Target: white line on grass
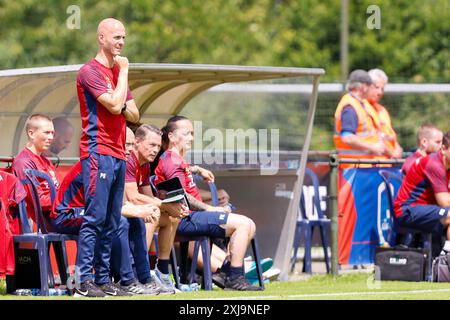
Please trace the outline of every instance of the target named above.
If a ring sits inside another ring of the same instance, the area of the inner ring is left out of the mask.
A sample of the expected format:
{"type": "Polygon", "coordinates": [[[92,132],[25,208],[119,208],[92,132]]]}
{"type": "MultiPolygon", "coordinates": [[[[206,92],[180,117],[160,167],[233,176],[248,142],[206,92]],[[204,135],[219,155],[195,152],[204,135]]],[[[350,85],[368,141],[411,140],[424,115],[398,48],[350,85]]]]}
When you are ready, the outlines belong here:
{"type": "MultiPolygon", "coordinates": [[[[314,298],[340,296],[354,296],[368,295],[372,295],[403,294],[412,294],[429,293],[446,292],[450,292],[450,289],[430,289],[426,290],[422,290],[402,291],[387,291],[383,292],[379,291],[369,292],[344,292],[332,293],[310,294],[288,295],[280,295],[258,296],[250,296],[230,297],[218,298],[206,299],[209,300],[243,300],[264,299],[287,298],[314,298]]],[[[198,299],[201,300],[206,300],[204,299],[198,299]]]]}

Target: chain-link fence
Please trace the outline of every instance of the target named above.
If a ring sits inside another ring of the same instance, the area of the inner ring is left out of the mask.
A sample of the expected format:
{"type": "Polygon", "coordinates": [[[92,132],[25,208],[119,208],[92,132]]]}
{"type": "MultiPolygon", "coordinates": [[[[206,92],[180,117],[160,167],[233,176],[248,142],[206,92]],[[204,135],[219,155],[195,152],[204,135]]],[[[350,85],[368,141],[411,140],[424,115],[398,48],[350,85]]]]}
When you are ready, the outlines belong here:
{"type": "MultiPolygon", "coordinates": [[[[259,128],[279,129],[280,140],[279,144],[280,150],[302,150],[311,85],[299,82],[294,84],[278,83],[238,84],[218,86],[194,98],[183,110],[182,114],[194,119],[202,121],[204,129],[215,128],[225,133],[225,129],[239,129],[259,128]]],[[[381,102],[386,107],[390,113],[393,126],[397,133],[399,142],[405,151],[415,150],[416,145],[416,130],[422,123],[430,123],[434,124],[444,131],[449,130],[448,123],[450,111],[450,84],[388,84],[385,89],[385,95],[381,102]]],[[[314,123],[312,142],[310,150],[333,150],[334,113],[339,100],[344,92],[344,85],[337,83],[328,83],[319,85],[319,94],[314,123]]]]}

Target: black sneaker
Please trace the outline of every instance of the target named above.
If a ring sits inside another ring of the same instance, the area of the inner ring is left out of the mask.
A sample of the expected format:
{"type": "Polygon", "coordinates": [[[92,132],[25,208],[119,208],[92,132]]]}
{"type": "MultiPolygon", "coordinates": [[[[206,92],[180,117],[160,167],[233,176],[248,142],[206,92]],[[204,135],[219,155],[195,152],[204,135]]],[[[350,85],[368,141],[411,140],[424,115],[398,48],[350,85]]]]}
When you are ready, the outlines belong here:
{"type": "Polygon", "coordinates": [[[85,282],[81,283],[79,288],[75,288],[74,291],[74,297],[106,297],[106,294],[96,285],[92,279],[85,282]]]}
{"type": "Polygon", "coordinates": [[[132,296],[132,294],[128,292],[121,289],[120,285],[113,283],[110,282],[102,285],[99,287],[106,295],[111,296],[132,296]]]}
{"type": "Polygon", "coordinates": [[[227,277],[225,273],[223,272],[217,272],[219,273],[214,273],[212,276],[212,280],[215,285],[222,289],[226,288],[225,287],[226,277],[227,277]]]}
{"type": "Polygon", "coordinates": [[[225,285],[225,290],[229,290],[248,291],[260,291],[264,290],[261,287],[252,285],[245,277],[244,275],[240,275],[239,277],[231,281],[229,277],[226,278],[225,285]]]}

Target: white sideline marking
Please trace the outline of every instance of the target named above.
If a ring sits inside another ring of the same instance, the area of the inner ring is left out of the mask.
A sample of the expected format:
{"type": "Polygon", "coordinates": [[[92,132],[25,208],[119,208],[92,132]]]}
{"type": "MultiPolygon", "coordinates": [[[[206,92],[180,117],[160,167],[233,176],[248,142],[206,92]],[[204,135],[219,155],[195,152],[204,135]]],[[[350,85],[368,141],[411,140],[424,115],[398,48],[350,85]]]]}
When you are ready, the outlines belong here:
{"type": "MultiPolygon", "coordinates": [[[[450,289],[430,289],[426,290],[422,290],[402,291],[389,291],[357,292],[349,292],[345,293],[343,292],[333,293],[311,294],[287,295],[282,295],[260,296],[231,297],[221,298],[212,298],[207,300],[243,300],[264,299],[287,298],[309,298],[322,297],[345,296],[377,295],[382,294],[382,295],[393,294],[416,294],[427,293],[446,292],[450,292],[450,289]]],[[[204,300],[206,299],[197,299],[200,300],[204,300]]]]}

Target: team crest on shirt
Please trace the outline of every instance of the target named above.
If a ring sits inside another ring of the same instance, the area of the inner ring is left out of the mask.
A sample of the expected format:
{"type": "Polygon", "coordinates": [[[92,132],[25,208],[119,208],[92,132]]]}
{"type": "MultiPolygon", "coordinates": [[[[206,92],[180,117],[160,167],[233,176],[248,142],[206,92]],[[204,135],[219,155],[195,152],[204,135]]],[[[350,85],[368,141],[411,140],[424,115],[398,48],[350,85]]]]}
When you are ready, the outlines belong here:
{"type": "Polygon", "coordinates": [[[104,76],[106,84],[107,84],[107,88],[110,89],[112,89],[112,84],[111,84],[112,82],[108,76],[104,76]]]}

